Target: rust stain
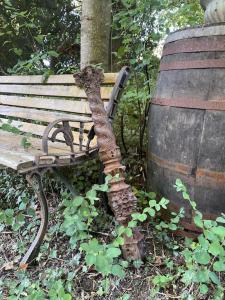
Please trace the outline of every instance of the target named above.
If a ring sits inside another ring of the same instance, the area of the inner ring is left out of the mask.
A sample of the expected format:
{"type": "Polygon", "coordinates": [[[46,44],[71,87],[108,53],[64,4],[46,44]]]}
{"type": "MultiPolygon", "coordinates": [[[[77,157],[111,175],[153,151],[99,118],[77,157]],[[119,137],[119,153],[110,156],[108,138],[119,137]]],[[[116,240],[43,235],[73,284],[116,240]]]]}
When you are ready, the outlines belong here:
{"type": "MultiPolygon", "coordinates": [[[[114,177],[115,175],[119,174],[119,179],[117,180],[114,178],[109,181],[109,190],[108,192],[109,204],[114,214],[117,221],[122,225],[127,226],[127,225],[131,218],[131,214],[137,209],[137,199],[132,192],[131,186],[127,185],[125,181],[125,168],[121,163],[121,153],[119,148],[116,143],[116,139],[110,122],[102,100],[101,99],[100,88],[103,77],[102,71],[90,66],[84,68],[82,72],[74,75],[77,84],[84,87],[87,97],[92,115],[92,119],[94,124],[94,128],[97,138],[100,160],[103,162],[105,175],[110,175],[114,177]]],[[[133,236],[131,237],[124,236],[125,243],[122,247],[124,258],[134,260],[141,259],[143,255],[142,247],[143,241],[143,236],[136,227],[133,231],[133,236]]]]}
{"type": "Polygon", "coordinates": [[[221,68],[225,68],[225,59],[203,59],[205,60],[201,60],[181,61],[176,61],[169,63],[161,63],[160,66],[160,71],[178,70],[197,69],[202,69],[221,68]]]}
{"type": "Polygon", "coordinates": [[[153,154],[152,153],[150,159],[154,162],[161,167],[169,169],[181,174],[186,175],[190,175],[191,173],[192,167],[190,167],[187,165],[179,163],[175,163],[175,162],[163,159],[153,154]]]}
{"type": "Polygon", "coordinates": [[[152,104],[163,106],[177,107],[184,108],[189,108],[205,110],[210,110],[225,111],[225,99],[217,100],[206,100],[208,101],[203,100],[191,99],[187,99],[181,98],[177,99],[157,98],[153,98],[151,101],[152,104]]]}
{"type": "Polygon", "coordinates": [[[211,36],[211,37],[193,38],[185,39],[169,43],[164,46],[163,55],[163,56],[176,54],[181,53],[186,53],[207,52],[224,52],[225,47],[225,43],[224,36],[220,36],[216,37],[215,36],[211,36]]]}
{"type": "Polygon", "coordinates": [[[195,177],[192,173],[193,168],[194,167],[179,163],[160,158],[154,154],[150,154],[150,160],[157,164],[160,167],[165,168],[182,175],[187,176],[187,180],[190,180],[190,178],[194,179],[194,183],[198,186],[210,186],[214,188],[219,187],[225,189],[225,172],[221,172],[215,171],[199,168],[197,168],[195,177]]]}

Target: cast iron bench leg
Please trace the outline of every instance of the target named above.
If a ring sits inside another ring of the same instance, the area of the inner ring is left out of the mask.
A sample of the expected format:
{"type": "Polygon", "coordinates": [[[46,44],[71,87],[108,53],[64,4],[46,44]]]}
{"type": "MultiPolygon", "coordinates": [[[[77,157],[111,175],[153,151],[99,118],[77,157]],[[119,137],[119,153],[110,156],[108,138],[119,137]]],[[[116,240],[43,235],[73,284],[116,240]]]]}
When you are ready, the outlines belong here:
{"type": "Polygon", "coordinates": [[[47,202],[43,188],[42,184],[41,175],[37,172],[29,174],[26,177],[29,184],[33,187],[39,201],[41,210],[40,215],[41,213],[41,223],[39,229],[35,238],[20,263],[21,266],[25,264],[30,264],[36,257],[39,251],[40,246],[42,243],[47,229],[48,221],[48,207],[47,202]]]}

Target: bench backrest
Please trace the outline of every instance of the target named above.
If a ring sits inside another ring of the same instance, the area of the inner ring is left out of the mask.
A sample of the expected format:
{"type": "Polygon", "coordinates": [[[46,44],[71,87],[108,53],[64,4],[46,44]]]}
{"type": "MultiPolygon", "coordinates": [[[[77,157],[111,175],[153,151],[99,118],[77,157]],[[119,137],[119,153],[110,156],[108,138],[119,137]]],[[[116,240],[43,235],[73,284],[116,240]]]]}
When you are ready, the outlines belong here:
{"type": "MultiPolygon", "coordinates": [[[[33,76],[0,76],[0,126],[5,123],[8,123],[10,118],[10,126],[18,128],[22,132],[31,134],[37,137],[42,137],[46,126],[57,119],[66,118],[78,120],[69,124],[73,126],[74,143],[79,145],[79,131],[80,125],[79,121],[91,121],[84,124],[84,137],[83,144],[86,145],[87,141],[87,134],[93,124],[91,120],[91,116],[85,92],[75,85],[73,75],[51,75],[44,84],[42,76],[31,75],[33,76]]],[[[111,95],[118,73],[104,73],[104,82],[101,88],[101,95],[106,107],[111,95]]],[[[56,139],[64,141],[63,136],[58,135],[56,139]]]]}

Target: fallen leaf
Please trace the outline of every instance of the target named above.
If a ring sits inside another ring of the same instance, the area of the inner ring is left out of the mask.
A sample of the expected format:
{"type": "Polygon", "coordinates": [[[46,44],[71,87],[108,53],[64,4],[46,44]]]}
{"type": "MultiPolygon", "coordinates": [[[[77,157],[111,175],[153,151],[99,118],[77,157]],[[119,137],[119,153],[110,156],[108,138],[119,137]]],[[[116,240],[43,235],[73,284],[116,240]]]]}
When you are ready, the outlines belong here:
{"type": "Polygon", "coordinates": [[[8,262],[3,265],[3,269],[7,270],[11,270],[14,269],[14,262],[12,261],[10,262],[8,262]]]}
{"type": "Polygon", "coordinates": [[[160,256],[156,256],[155,259],[155,265],[158,266],[162,265],[162,258],[160,256]]]}
{"type": "Polygon", "coordinates": [[[28,266],[28,264],[22,263],[21,263],[19,267],[21,270],[27,270],[28,266]]]}

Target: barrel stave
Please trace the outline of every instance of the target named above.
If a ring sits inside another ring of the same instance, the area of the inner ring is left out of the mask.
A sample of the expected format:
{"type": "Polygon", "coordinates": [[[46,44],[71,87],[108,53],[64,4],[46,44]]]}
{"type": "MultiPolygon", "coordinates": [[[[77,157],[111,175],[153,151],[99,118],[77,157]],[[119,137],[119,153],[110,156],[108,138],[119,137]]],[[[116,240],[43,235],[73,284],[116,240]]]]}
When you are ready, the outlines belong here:
{"type": "Polygon", "coordinates": [[[191,198],[195,200],[198,207],[207,218],[214,218],[222,212],[225,212],[225,91],[225,27],[223,23],[221,26],[217,25],[201,29],[199,28],[180,31],[168,37],[163,53],[160,66],[160,70],[157,82],[156,90],[149,114],[148,139],[148,187],[171,200],[171,209],[178,211],[181,206],[186,208],[185,229],[195,230],[192,218],[193,212],[188,204],[174,188],[174,184],[177,178],[181,179],[187,187],[191,198]]]}

